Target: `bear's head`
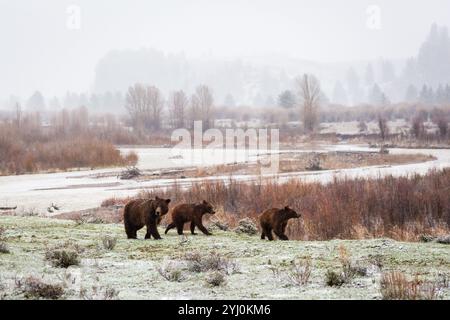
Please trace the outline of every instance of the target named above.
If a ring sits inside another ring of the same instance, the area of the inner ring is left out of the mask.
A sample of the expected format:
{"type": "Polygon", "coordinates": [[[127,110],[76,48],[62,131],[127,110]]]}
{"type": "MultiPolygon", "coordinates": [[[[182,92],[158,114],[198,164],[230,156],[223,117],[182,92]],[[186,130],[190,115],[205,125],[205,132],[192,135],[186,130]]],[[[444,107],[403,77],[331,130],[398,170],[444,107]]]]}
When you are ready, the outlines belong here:
{"type": "Polygon", "coordinates": [[[281,211],[285,218],[286,219],[299,218],[302,216],[294,210],[290,208],[288,207],[290,206],[286,206],[281,211]]]}
{"type": "Polygon", "coordinates": [[[169,207],[168,206],[171,201],[170,199],[162,199],[157,196],[156,195],[155,200],[151,200],[153,201],[153,207],[155,210],[155,214],[158,218],[159,217],[163,216],[168,213],[169,209],[169,207]]]}
{"type": "Polygon", "coordinates": [[[215,214],[215,209],[214,211],[213,206],[209,203],[207,201],[203,200],[201,204],[199,206],[203,214],[207,213],[211,214],[215,214]]]}

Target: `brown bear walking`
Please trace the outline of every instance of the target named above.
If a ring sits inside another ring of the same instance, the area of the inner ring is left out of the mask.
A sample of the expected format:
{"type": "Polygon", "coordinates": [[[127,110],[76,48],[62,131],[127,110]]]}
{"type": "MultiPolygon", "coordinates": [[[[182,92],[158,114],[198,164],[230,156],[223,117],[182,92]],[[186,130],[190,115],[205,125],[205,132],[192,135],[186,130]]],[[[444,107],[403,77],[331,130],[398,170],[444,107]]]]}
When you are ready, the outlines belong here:
{"type": "Polygon", "coordinates": [[[265,239],[266,235],[271,242],[273,240],[272,229],[277,236],[278,236],[280,240],[289,240],[285,234],[285,230],[287,225],[288,220],[294,218],[300,218],[300,214],[286,206],[284,209],[279,209],[275,208],[269,209],[262,213],[260,217],[260,223],[262,230],[261,239],[265,239]]]}
{"type": "Polygon", "coordinates": [[[171,200],[169,199],[161,199],[157,196],[154,200],[142,199],[132,200],[127,203],[124,209],[124,223],[125,229],[128,239],[137,239],[137,231],[145,226],[147,227],[147,231],[144,239],[150,239],[152,235],[156,239],[162,239],[157,229],[157,226],[160,222],[162,218],[169,211],[168,205],[171,200]]]}
{"type": "Polygon", "coordinates": [[[191,222],[190,229],[192,234],[195,235],[195,227],[198,227],[203,233],[207,235],[211,235],[211,233],[204,227],[202,223],[202,219],[203,215],[207,213],[212,214],[216,214],[211,204],[205,201],[201,202],[203,203],[197,204],[181,204],[173,208],[172,213],[172,221],[167,227],[164,234],[167,234],[169,230],[176,227],[179,235],[183,235],[183,230],[185,222],[191,222]]]}

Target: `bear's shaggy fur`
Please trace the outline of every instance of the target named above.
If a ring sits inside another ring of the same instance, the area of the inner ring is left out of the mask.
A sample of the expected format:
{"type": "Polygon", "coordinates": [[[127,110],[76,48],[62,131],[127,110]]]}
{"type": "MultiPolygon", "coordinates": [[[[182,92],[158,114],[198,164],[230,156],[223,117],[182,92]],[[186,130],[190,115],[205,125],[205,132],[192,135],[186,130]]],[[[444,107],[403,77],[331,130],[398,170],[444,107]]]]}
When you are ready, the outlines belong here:
{"type": "Polygon", "coordinates": [[[262,230],[261,239],[265,239],[266,235],[271,242],[273,240],[272,229],[280,240],[289,240],[285,234],[285,230],[287,225],[288,220],[294,218],[300,218],[300,214],[286,206],[285,208],[281,209],[273,208],[267,210],[261,214],[260,219],[260,223],[262,230]]]}
{"type": "Polygon", "coordinates": [[[172,221],[167,227],[164,234],[167,234],[169,230],[176,227],[179,235],[183,235],[183,227],[186,222],[191,222],[190,229],[192,234],[195,235],[195,227],[197,227],[206,235],[211,235],[211,233],[204,227],[202,223],[202,219],[203,215],[207,213],[212,214],[216,214],[211,204],[204,200],[201,204],[180,204],[173,208],[172,213],[172,221]]]}
{"type": "Polygon", "coordinates": [[[144,199],[131,200],[131,201],[127,203],[124,209],[124,223],[125,229],[128,239],[137,239],[137,231],[145,226],[147,227],[147,231],[144,239],[150,239],[152,235],[156,239],[162,239],[157,229],[157,226],[160,222],[162,218],[169,210],[168,205],[171,200],[169,199],[161,199],[157,196],[154,200],[144,199]]]}

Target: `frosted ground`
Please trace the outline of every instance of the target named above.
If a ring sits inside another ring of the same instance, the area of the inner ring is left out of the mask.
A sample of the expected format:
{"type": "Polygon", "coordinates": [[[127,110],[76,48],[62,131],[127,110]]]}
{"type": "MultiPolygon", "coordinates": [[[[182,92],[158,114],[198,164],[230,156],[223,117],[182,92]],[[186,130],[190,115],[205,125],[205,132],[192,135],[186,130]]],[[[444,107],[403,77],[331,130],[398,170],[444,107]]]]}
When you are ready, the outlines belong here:
{"type": "MultiPolygon", "coordinates": [[[[364,299],[380,299],[379,282],[382,272],[401,271],[409,277],[419,275],[420,279],[434,281],[438,279],[448,280],[450,273],[450,258],[448,245],[433,243],[404,243],[386,239],[348,241],[338,240],[318,242],[280,241],[269,242],[260,240],[258,235],[251,236],[234,232],[214,231],[215,235],[210,237],[202,235],[190,236],[183,242],[175,232],[165,235],[161,241],[143,240],[144,232],[140,231],[138,240],[126,240],[122,225],[110,224],[77,224],[71,221],[32,217],[4,217],[0,218],[0,224],[7,229],[3,237],[10,250],[10,254],[0,254],[0,297],[6,299],[16,299],[25,297],[16,284],[33,275],[46,283],[63,284],[65,293],[63,299],[79,299],[84,291],[83,297],[103,299],[107,290],[115,292],[112,298],[125,299],[364,299]],[[209,256],[214,251],[229,261],[230,265],[225,276],[226,283],[217,287],[208,286],[205,281],[211,272],[195,272],[188,268],[185,254],[197,251],[209,256]],[[368,274],[356,276],[341,287],[330,287],[325,284],[325,275],[328,269],[340,272],[342,267],[339,261],[339,249],[342,245],[348,250],[352,264],[365,268],[368,274]],[[61,245],[65,248],[77,247],[80,252],[80,265],[65,269],[53,267],[44,257],[47,249],[61,245]],[[307,285],[294,285],[289,279],[293,261],[303,261],[310,258],[313,272],[307,285]],[[170,265],[180,273],[180,282],[168,281],[158,272],[158,268],[170,265]],[[102,239],[106,235],[118,238],[118,242],[113,250],[103,249],[102,239]]],[[[450,299],[450,289],[447,285],[439,290],[439,298],[450,299]]]]}
{"type": "MultiPolygon", "coordinates": [[[[176,182],[180,185],[188,185],[195,181],[212,180],[228,180],[230,175],[204,178],[176,179],[154,179],[147,181],[121,180],[116,177],[123,168],[113,168],[97,170],[85,170],[69,172],[11,176],[0,177],[0,206],[18,206],[17,212],[47,214],[47,209],[53,202],[61,208],[61,213],[98,207],[104,199],[115,197],[123,197],[135,195],[142,188],[164,188],[176,182]]],[[[266,176],[277,179],[281,182],[290,178],[295,178],[307,181],[315,181],[326,182],[336,177],[375,177],[388,174],[392,174],[396,176],[417,173],[422,174],[433,168],[450,167],[450,150],[446,149],[389,149],[392,154],[418,153],[434,155],[438,160],[421,163],[405,165],[383,166],[313,172],[295,172],[266,176]]],[[[215,151],[210,150],[203,153],[203,159],[199,155],[199,151],[194,151],[193,158],[186,157],[180,158],[179,155],[186,155],[186,150],[179,150],[175,152],[168,148],[122,148],[121,152],[136,151],[139,156],[138,167],[143,170],[150,170],[157,171],[161,169],[188,167],[201,164],[211,165],[234,162],[255,161],[264,154],[257,150],[250,150],[246,156],[245,151],[227,152],[220,149],[215,151]]],[[[285,150],[281,151],[296,153],[300,152],[353,151],[374,151],[364,146],[342,145],[319,145],[313,149],[285,150]]],[[[237,175],[233,179],[244,180],[259,180],[259,176],[237,175]]]]}

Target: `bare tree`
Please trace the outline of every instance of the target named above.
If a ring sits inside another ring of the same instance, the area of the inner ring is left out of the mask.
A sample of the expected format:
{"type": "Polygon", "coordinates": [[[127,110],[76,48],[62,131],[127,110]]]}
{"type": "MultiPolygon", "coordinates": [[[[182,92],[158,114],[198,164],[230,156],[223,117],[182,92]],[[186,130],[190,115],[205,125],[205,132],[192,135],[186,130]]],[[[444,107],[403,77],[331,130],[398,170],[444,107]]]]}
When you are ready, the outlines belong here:
{"type": "Polygon", "coordinates": [[[322,94],[319,82],[316,77],[312,75],[304,74],[303,76],[296,79],[297,86],[298,96],[300,100],[300,106],[302,109],[302,114],[304,129],[306,133],[312,132],[317,124],[318,116],[318,112],[320,101],[322,94]]]}
{"type": "Polygon", "coordinates": [[[127,110],[131,118],[134,127],[137,128],[145,127],[148,122],[150,121],[149,107],[146,95],[146,89],[143,85],[139,84],[135,84],[134,86],[129,87],[128,91],[126,95],[126,103],[125,107],[127,110]]]}
{"type": "Polygon", "coordinates": [[[160,129],[161,127],[161,117],[164,105],[164,102],[163,97],[161,91],[157,88],[153,86],[149,86],[148,88],[147,86],[147,95],[149,103],[151,114],[151,127],[156,130],[160,129]]]}
{"type": "Polygon", "coordinates": [[[195,94],[193,94],[190,99],[189,116],[189,127],[193,129],[194,121],[201,120],[201,111],[200,102],[198,96],[195,94]]]}
{"type": "Polygon", "coordinates": [[[425,132],[424,119],[423,115],[419,113],[412,119],[412,122],[411,131],[415,138],[418,139],[422,138],[425,132]]]}
{"type": "Polygon", "coordinates": [[[213,105],[214,101],[211,89],[205,85],[198,86],[191,102],[193,108],[197,108],[196,112],[200,111],[200,118],[203,122],[203,128],[206,130],[213,126],[214,122],[213,115],[214,110],[213,109],[213,105]]]}
{"type": "Polygon", "coordinates": [[[186,124],[186,113],[188,105],[188,99],[184,91],[180,90],[181,91],[176,91],[171,94],[168,101],[168,107],[170,115],[171,120],[171,124],[173,128],[183,128],[186,124]]]}
{"type": "Polygon", "coordinates": [[[381,140],[382,138],[383,142],[389,133],[389,129],[387,124],[387,120],[383,115],[379,114],[378,117],[378,124],[381,140]]]}
{"type": "Polygon", "coordinates": [[[21,129],[20,128],[22,123],[22,109],[19,103],[16,103],[15,109],[16,117],[15,121],[16,123],[17,128],[21,129]]]}
{"type": "Polygon", "coordinates": [[[153,86],[146,87],[140,84],[136,84],[129,88],[126,97],[126,104],[125,106],[132,120],[133,124],[136,128],[159,129],[161,125],[161,116],[163,108],[163,98],[159,89],[153,86]]]}

